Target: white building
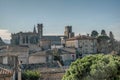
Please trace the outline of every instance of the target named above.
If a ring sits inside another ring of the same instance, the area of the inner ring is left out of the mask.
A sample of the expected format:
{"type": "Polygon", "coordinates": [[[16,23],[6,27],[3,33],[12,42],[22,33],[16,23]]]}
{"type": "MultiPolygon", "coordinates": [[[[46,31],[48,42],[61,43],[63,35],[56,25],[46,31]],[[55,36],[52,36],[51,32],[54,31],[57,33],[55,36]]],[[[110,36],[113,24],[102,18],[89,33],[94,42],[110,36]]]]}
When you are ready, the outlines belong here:
{"type": "Polygon", "coordinates": [[[92,53],[96,53],[97,51],[97,39],[89,36],[81,35],[83,36],[77,36],[66,40],[66,47],[70,47],[77,48],[80,53],[86,53],[87,54],[92,53]]]}

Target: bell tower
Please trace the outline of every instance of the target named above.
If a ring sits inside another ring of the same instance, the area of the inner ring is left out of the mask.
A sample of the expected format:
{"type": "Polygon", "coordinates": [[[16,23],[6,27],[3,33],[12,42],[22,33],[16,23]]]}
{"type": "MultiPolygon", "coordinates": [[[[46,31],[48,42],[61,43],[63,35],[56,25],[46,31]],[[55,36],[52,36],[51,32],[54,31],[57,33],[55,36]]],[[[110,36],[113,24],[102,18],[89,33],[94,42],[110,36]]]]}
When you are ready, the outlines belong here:
{"type": "Polygon", "coordinates": [[[39,38],[42,38],[43,34],[43,24],[37,24],[38,34],[39,38]]]}
{"type": "Polygon", "coordinates": [[[72,32],[72,26],[65,26],[65,30],[64,34],[67,38],[71,38],[74,37],[74,32],[72,32]]]}

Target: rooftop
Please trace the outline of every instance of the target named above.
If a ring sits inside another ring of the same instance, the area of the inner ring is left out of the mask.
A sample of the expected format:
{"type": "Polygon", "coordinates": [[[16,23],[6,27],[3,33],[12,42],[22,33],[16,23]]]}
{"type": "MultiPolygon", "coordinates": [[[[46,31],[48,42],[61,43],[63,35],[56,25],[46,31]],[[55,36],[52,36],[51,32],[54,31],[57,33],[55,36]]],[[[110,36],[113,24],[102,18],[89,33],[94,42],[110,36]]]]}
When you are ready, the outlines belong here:
{"type": "Polygon", "coordinates": [[[80,35],[72,38],[67,39],[67,41],[74,40],[87,40],[90,39],[88,40],[96,39],[96,38],[89,36],[84,35],[80,35]]]}

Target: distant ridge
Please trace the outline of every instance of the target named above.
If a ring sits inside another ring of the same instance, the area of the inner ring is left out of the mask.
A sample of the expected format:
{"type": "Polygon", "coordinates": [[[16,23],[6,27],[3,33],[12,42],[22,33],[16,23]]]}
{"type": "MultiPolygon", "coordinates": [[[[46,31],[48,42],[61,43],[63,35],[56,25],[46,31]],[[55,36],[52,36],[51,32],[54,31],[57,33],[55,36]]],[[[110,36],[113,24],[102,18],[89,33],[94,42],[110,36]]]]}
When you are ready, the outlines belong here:
{"type": "Polygon", "coordinates": [[[0,36],[0,46],[5,45],[5,44],[0,36]]]}

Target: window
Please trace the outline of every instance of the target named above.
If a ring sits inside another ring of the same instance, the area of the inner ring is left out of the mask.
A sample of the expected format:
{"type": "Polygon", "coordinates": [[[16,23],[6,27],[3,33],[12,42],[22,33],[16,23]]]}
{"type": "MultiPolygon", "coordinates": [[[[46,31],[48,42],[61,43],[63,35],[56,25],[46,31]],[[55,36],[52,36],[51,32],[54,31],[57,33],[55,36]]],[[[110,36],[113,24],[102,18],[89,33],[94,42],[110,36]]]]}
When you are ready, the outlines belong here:
{"type": "Polygon", "coordinates": [[[25,37],[23,37],[23,43],[25,43],[25,37]]]}

